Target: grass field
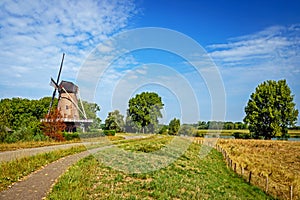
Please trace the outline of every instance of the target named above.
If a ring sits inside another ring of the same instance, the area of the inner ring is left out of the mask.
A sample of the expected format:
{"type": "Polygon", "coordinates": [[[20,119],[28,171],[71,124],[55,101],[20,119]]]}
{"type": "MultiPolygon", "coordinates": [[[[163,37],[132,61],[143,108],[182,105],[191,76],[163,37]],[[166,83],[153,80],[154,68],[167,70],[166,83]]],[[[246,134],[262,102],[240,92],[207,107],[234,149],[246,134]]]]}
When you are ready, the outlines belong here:
{"type": "MultiPolygon", "coordinates": [[[[109,166],[107,166],[97,160],[94,156],[90,156],[82,160],[70,168],[67,173],[62,176],[46,199],[273,199],[259,189],[248,184],[237,175],[226,167],[222,155],[215,150],[212,150],[209,155],[202,159],[199,158],[199,152],[202,146],[194,143],[193,142],[183,154],[171,164],[164,168],[146,173],[126,173],[116,170],[109,166]]],[[[120,143],[120,148],[129,152],[133,152],[140,154],[147,152],[157,153],[159,148],[163,148],[167,145],[172,145],[171,137],[154,136],[147,139],[120,143]]],[[[106,153],[110,153],[114,149],[106,149],[106,153]]],[[[118,155],[110,158],[114,160],[118,159],[118,155]]]]}
{"type": "Polygon", "coordinates": [[[252,170],[252,183],[265,190],[267,177],[268,177],[268,193],[272,194],[272,196],[284,199],[290,199],[290,195],[291,185],[293,188],[293,199],[300,199],[300,142],[275,141],[255,140],[219,140],[218,143],[222,148],[226,150],[233,162],[237,164],[237,171],[240,175],[243,167],[245,171],[243,175],[246,180],[252,170]]]}

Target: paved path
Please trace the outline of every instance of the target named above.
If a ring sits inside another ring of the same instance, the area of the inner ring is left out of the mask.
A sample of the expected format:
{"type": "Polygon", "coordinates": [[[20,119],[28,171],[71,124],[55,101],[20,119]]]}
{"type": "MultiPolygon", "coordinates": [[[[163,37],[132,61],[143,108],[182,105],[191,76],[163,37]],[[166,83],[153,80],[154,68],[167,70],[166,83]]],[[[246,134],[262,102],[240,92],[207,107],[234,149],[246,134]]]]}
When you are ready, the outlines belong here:
{"type": "Polygon", "coordinates": [[[70,148],[74,146],[85,145],[90,144],[88,143],[71,143],[69,144],[65,144],[48,146],[32,148],[20,149],[12,151],[8,151],[0,152],[0,162],[11,161],[16,159],[19,158],[31,156],[42,153],[44,153],[56,150],[62,149],[66,149],[70,148]]]}
{"type": "MultiPolygon", "coordinates": [[[[62,158],[49,164],[43,168],[31,174],[22,180],[12,185],[12,187],[7,190],[0,192],[0,200],[40,200],[47,196],[47,191],[48,193],[55,182],[69,167],[74,164],[82,158],[101,150],[115,146],[113,145],[109,145],[107,146],[101,147],[79,153],[62,158]]],[[[0,152],[0,162],[10,161],[19,158],[36,155],[36,154],[48,152],[59,149],[64,149],[71,148],[72,146],[96,144],[98,142],[87,142],[85,143],[76,143],[59,145],[42,147],[23,149],[12,151],[0,152]]],[[[144,138],[148,136],[129,136],[124,138],[127,139],[125,140],[144,138]]]]}
{"type": "Polygon", "coordinates": [[[47,193],[55,182],[59,177],[61,175],[72,165],[81,159],[91,154],[104,149],[112,147],[114,145],[107,146],[98,148],[72,155],[62,158],[49,164],[42,169],[35,172],[28,176],[25,180],[15,183],[12,187],[7,190],[0,192],[0,200],[40,200],[46,197],[47,193]]]}

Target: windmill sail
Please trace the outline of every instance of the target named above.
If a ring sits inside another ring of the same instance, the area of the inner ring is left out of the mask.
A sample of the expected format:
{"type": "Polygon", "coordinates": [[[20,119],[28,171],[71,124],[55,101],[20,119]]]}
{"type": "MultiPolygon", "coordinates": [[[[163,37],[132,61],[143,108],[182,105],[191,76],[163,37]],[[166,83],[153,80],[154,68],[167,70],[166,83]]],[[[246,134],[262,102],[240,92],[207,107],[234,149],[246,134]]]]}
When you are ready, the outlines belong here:
{"type": "MultiPolygon", "coordinates": [[[[54,81],[51,77],[51,83],[53,83],[58,86],[58,84],[60,77],[62,69],[64,59],[65,53],[63,53],[62,59],[58,75],[57,80],[55,83],[54,81]]],[[[55,96],[56,96],[56,91],[58,88],[59,87],[54,87],[54,91],[53,92],[52,97],[49,108],[48,113],[49,114],[52,108],[55,96]]]]}

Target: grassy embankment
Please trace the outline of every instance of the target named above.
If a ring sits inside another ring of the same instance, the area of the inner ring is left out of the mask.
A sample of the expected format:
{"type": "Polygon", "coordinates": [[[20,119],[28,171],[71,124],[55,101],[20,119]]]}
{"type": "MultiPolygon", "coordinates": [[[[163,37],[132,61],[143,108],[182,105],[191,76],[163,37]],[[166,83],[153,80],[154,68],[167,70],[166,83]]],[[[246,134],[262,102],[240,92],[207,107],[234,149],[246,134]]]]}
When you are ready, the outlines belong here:
{"type": "MultiPolygon", "coordinates": [[[[199,158],[200,145],[193,143],[188,148],[188,150],[171,164],[164,168],[146,173],[125,173],[114,169],[101,163],[93,156],[86,157],[70,168],[67,173],[62,176],[49,195],[46,199],[273,199],[259,189],[248,184],[237,175],[226,167],[221,154],[214,149],[203,159],[199,158]]],[[[150,138],[133,141],[126,143],[125,141],[119,146],[127,152],[137,152],[136,156],[146,152],[155,154],[157,150],[171,143],[171,137],[154,136],[150,138]]],[[[120,163],[120,166],[126,165],[123,160],[119,160],[119,155],[110,154],[114,149],[108,149],[102,151],[102,155],[109,154],[111,162],[120,163]]]]}

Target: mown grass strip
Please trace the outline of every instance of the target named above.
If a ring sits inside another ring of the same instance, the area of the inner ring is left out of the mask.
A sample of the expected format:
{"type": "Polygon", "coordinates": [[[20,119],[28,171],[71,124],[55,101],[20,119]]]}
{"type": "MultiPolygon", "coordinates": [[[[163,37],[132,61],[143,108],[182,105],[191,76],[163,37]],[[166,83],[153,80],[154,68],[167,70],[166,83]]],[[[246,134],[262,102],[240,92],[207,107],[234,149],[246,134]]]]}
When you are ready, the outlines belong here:
{"type": "MultiPolygon", "coordinates": [[[[63,175],[46,199],[143,199],[273,199],[256,187],[248,184],[241,178],[226,167],[221,154],[213,149],[207,156],[202,159],[199,158],[199,152],[202,147],[201,145],[191,144],[186,152],[177,160],[165,168],[152,172],[141,174],[129,174],[114,170],[110,167],[98,162],[95,157],[90,156],[83,159],[69,169],[67,173],[63,175]]],[[[139,144],[141,142],[151,150],[153,148],[151,145],[159,143],[160,138],[150,141],[147,145],[145,140],[128,143],[125,149],[132,150],[141,151],[139,144]]],[[[162,141],[161,146],[166,145],[162,141]]],[[[144,151],[146,147],[141,150],[144,151]]]]}
{"type": "Polygon", "coordinates": [[[19,159],[9,162],[4,162],[0,163],[0,191],[7,189],[8,186],[24,177],[46,165],[50,163],[63,157],[84,151],[87,148],[82,145],[82,146],[73,147],[65,150],[57,150],[29,157],[27,157],[19,159]]]}
{"type": "Polygon", "coordinates": [[[9,143],[1,143],[0,146],[0,152],[3,151],[10,151],[19,149],[30,148],[42,147],[46,146],[59,145],[63,144],[76,143],[80,142],[80,140],[79,139],[75,139],[73,140],[61,142],[51,141],[38,141],[40,142],[32,141],[25,142],[9,143]]]}

